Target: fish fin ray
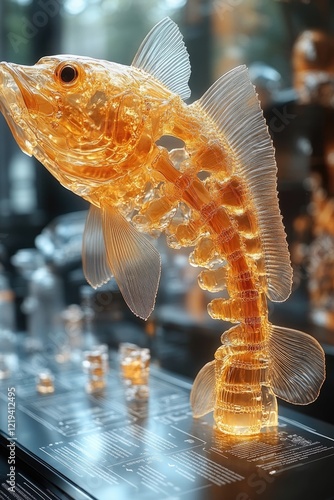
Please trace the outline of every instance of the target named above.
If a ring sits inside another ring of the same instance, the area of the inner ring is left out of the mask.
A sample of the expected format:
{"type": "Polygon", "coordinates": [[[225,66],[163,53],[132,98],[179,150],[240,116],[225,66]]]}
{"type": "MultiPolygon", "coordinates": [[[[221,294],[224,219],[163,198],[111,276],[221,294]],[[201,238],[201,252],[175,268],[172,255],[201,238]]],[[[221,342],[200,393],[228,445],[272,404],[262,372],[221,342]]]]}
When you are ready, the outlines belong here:
{"type": "Polygon", "coordinates": [[[108,262],[114,276],[124,299],[131,311],[136,315],[143,319],[147,319],[154,308],[157,291],[160,277],[161,265],[160,256],[157,250],[148,240],[145,236],[140,233],[116,210],[112,207],[104,206],[102,210],[103,232],[108,262]]]}
{"type": "Polygon", "coordinates": [[[184,100],[190,97],[190,90],[188,84],[191,70],[188,53],[183,41],[183,37],[178,27],[171,19],[167,17],[154,26],[142,43],[131,65],[138,68],[152,75],[166,86],[174,93],[178,94],[184,100]]]}
{"type": "Polygon", "coordinates": [[[325,377],[325,356],[322,347],[312,336],[300,331],[277,326],[271,326],[269,338],[269,349],[271,361],[270,365],[269,374],[270,380],[274,393],[280,398],[291,403],[303,405],[308,404],[315,400],[318,396],[325,377]]]}
{"type": "Polygon", "coordinates": [[[215,360],[214,360],[204,365],[195,378],[190,395],[190,401],[194,417],[198,418],[212,411],[213,411],[215,402],[215,360]]]}
{"type": "Polygon", "coordinates": [[[268,130],[254,87],[250,80],[246,66],[239,66],[219,78],[199,100],[192,106],[198,106],[206,112],[218,127],[230,150],[235,160],[236,173],[245,179],[254,205],[260,230],[260,235],[265,262],[267,282],[266,292],[268,297],[273,301],[285,301],[291,292],[292,278],[292,270],[286,236],[279,207],[277,191],[277,169],[273,145],[268,130]]]}
{"type": "Polygon", "coordinates": [[[97,288],[110,280],[113,275],[108,263],[102,229],[102,223],[101,210],[94,205],[90,205],[85,224],[82,247],[82,260],[83,270],[86,280],[93,288],[97,288]]]}

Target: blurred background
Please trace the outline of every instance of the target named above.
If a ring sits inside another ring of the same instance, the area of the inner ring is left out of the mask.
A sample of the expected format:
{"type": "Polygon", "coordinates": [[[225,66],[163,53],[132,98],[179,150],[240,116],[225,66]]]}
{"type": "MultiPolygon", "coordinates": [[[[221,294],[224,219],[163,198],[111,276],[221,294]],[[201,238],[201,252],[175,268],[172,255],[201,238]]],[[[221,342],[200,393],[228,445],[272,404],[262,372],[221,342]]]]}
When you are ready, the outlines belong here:
{"type": "MultiPolygon", "coordinates": [[[[286,304],[270,304],[272,322],[308,331],[324,345],[327,358],[327,379],[319,400],[309,407],[298,409],[334,423],[330,405],[334,392],[334,122],[334,3],[330,0],[281,1],[273,0],[2,0],[0,4],[0,60],[30,65],[45,55],[64,53],[83,55],[129,64],[141,42],[153,25],[167,15],[178,23],[190,54],[192,101],[200,97],[219,75],[239,64],[247,64],[261,101],[267,123],[276,149],[280,200],[295,272],[293,294],[286,304]]],[[[163,273],[155,312],[146,324],[133,317],[124,304],[115,283],[95,292],[86,285],[81,268],[81,240],[87,205],[82,199],[67,191],[36,161],[21,153],[0,115],[0,338],[3,352],[9,351],[18,340],[26,342],[27,349],[44,350],[65,356],[92,335],[116,348],[120,341],[134,341],[150,348],[159,365],[192,378],[205,362],[212,359],[223,327],[208,317],[205,306],[212,299],[196,285],[198,270],[189,266],[186,252],[167,249],[163,237],[157,243],[163,259],[163,273]]]]}

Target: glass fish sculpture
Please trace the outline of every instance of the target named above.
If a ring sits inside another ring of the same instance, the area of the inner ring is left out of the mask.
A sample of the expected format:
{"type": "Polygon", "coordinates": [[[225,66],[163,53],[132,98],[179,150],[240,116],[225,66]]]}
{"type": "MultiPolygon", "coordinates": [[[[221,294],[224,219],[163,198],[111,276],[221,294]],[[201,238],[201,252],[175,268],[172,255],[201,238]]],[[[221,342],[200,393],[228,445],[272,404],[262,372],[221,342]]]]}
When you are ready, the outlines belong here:
{"type": "Polygon", "coordinates": [[[83,238],[83,268],[87,281],[96,288],[114,276],[126,302],[135,315],[146,319],[153,309],[160,276],[160,256],[145,234],[164,232],[171,248],[193,247],[189,263],[203,269],[199,276],[199,287],[217,294],[207,307],[211,317],[237,324],[222,335],[214,360],[205,365],[195,379],[190,399],[195,418],[213,411],[216,428],[223,432],[236,435],[252,435],[277,425],[277,397],[296,404],[307,404],[316,399],[325,376],[324,352],[314,338],[302,332],[272,325],[269,321],[267,300],[284,301],[290,295],[292,276],[288,247],[278,203],[274,149],[252,84],[245,66],[239,66],[224,75],[197,101],[189,105],[184,102],[190,95],[188,84],[190,69],[189,58],[179,28],[167,17],[154,27],[140,46],[131,66],[69,55],[42,58],[36,65],[29,67],[4,62],[0,64],[0,108],[18,144],[25,153],[33,155],[67,188],[90,202],[83,238]],[[184,147],[169,151],[158,144],[159,139],[167,134],[183,141],[184,147]]]}

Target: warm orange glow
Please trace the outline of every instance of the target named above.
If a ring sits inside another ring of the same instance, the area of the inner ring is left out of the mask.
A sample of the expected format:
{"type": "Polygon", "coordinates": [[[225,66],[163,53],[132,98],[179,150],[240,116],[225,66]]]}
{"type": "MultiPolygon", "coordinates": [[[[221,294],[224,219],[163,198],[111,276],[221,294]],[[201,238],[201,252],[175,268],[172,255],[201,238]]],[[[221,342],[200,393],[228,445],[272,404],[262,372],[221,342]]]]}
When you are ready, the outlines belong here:
{"type": "MultiPolygon", "coordinates": [[[[189,263],[205,269],[200,273],[199,284],[205,290],[222,294],[211,301],[207,309],[212,317],[238,324],[222,335],[222,346],[217,349],[214,360],[201,369],[194,383],[191,400],[195,418],[213,410],[217,429],[230,434],[252,435],[277,424],[276,395],[291,402],[307,404],[316,398],[324,378],[324,354],[318,343],[306,334],[274,326],[269,322],[267,300],[282,301],[288,297],[291,289],[292,275],[286,238],[278,205],[274,151],[256,95],[245,67],[241,66],[224,75],[195,103],[187,106],[184,101],[189,96],[188,81],[190,70],[188,58],[181,36],[175,24],[167,18],[154,28],[143,43],[130,67],[107,62],[72,56],[47,57],[31,68],[7,64],[0,65],[0,105],[18,142],[24,151],[34,154],[62,184],[91,203],[83,239],[83,267],[88,283],[97,288],[114,276],[126,302],[135,314],[146,320],[153,308],[160,275],[160,258],[155,248],[141,233],[165,232],[168,244],[174,248],[193,247],[189,263]],[[183,141],[184,147],[170,151],[156,144],[163,135],[171,135],[183,141]]],[[[129,364],[123,373],[137,384],[137,364],[129,364]]]]}

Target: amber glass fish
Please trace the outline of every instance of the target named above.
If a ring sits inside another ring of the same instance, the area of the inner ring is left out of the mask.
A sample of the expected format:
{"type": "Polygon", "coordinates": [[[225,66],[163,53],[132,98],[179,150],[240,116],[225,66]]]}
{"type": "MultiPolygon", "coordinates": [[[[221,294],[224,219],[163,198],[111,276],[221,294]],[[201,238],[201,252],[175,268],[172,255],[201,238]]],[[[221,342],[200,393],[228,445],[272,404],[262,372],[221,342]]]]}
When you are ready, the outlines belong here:
{"type": "Polygon", "coordinates": [[[323,350],[313,338],[302,332],[274,326],[269,322],[267,300],[284,301],[290,294],[292,274],[287,243],[278,204],[274,151],[255,91],[244,66],[237,67],[223,76],[197,101],[188,106],[184,101],[190,94],[188,86],[190,71],[189,58],[177,26],[168,17],[155,26],[143,42],[130,67],[105,61],[66,55],[43,58],[32,68],[2,62],[0,66],[0,107],[22,151],[36,157],[64,186],[91,203],[83,238],[83,266],[86,278],[93,287],[98,287],[114,276],[127,304],[136,315],[146,319],[153,309],[160,275],[160,256],[145,234],[163,231],[171,248],[193,247],[189,263],[203,269],[199,276],[199,286],[216,294],[207,309],[213,318],[237,324],[223,334],[214,360],[204,366],[195,379],[191,395],[194,416],[199,417],[213,410],[217,429],[230,434],[253,434],[277,425],[277,396],[295,404],[307,404],[317,397],[325,375],[323,350]],[[171,135],[183,141],[185,147],[168,151],[156,143],[163,135],[171,135]]]}

